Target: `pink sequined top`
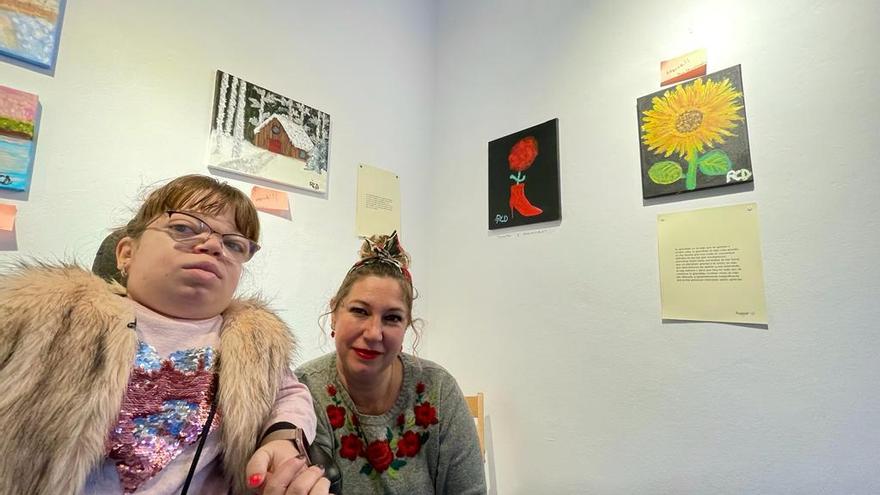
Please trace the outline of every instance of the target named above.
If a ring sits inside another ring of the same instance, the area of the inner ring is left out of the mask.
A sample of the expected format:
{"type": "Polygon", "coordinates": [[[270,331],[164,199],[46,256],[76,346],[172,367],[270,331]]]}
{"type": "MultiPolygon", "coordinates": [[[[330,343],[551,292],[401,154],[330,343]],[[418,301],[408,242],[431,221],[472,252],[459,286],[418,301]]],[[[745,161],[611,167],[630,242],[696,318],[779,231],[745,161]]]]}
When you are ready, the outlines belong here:
{"type": "MultiPolygon", "coordinates": [[[[213,395],[214,377],[213,372],[222,321],[220,316],[205,320],[177,320],[160,315],[139,304],[132,302],[135,307],[139,347],[118,422],[107,439],[107,459],[102,467],[91,474],[84,493],[117,494],[127,493],[150,494],[178,493],[187,475],[201,430],[207,417],[213,395]]],[[[290,422],[303,428],[310,440],[314,438],[315,421],[311,397],[306,387],[289,372],[282,383],[271,418],[264,427],[280,421],[290,422]]],[[[199,468],[191,485],[191,493],[227,493],[228,487],[225,483],[220,463],[220,445],[214,432],[222,421],[222,413],[218,410],[199,462],[199,468]]]]}

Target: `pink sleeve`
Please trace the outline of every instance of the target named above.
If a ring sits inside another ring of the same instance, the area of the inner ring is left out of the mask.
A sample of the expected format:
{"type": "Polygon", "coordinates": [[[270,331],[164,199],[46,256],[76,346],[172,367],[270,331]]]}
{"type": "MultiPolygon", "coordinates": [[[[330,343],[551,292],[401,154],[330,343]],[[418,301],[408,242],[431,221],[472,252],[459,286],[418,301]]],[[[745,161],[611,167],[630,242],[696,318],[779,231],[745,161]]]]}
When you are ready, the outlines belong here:
{"type": "Polygon", "coordinates": [[[310,443],[314,440],[316,433],[316,417],[311,395],[308,389],[304,384],[300,383],[292,371],[287,369],[283,378],[269,420],[264,426],[264,431],[272,425],[279,422],[289,422],[301,428],[304,432],[307,439],[310,443]]]}

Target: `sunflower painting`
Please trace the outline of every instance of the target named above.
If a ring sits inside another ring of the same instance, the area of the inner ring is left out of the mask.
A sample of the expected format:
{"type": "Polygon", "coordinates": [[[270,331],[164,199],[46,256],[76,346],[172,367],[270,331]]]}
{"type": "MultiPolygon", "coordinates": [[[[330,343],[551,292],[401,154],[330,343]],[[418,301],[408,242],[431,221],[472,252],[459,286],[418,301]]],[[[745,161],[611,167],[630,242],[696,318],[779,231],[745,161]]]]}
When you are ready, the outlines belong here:
{"type": "Polygon", "coordinates": [[[640,138],[643,197],[647,198],[739,183],[753,181],[742,87],[741,69],[739,65],[671,87],[637,99],[640,138]]]}

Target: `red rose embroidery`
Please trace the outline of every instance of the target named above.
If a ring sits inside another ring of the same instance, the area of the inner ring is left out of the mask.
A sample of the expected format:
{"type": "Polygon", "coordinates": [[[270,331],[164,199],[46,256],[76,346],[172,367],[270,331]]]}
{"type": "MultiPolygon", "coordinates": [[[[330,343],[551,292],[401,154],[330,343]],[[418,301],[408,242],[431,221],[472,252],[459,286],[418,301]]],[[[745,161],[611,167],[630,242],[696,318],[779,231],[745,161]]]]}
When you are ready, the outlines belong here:
{"type": "Polygon", "coordinates": [[[421,382],[418,382],[416,386],[416,390],[417,394],[422,394],[425,390],[425,384],[421,382]]]}
{"type": "Polygon", "coordinates": [[[394,458],[388,441],[383,440],[381,441],[377,440],[370,443],[366,448],[365,454],[368,461],[373,468],[378,472],[384,472],[390,465],[394,458]]]}
{"type": "Polygon", "coordinates": [[[404,414],[400,414],[397,418],[396,422],[397,426],[403,426],[405,422],[405,418],[404,414]]]}
{"type": "Polygon", "coordinates": [[[437,424],[438,420],[435,408],[429,402],[425,402],[414,407],[415,421],[418,426],[425,428],[433,424],[437,424]]]}
{"type": "Polygon", "coordinates": [[[331,384],[330,383],[327,387],[327,393],[332,397],[336,395],[337,394],[337,390],[335,386],[331,384]]]}
{"type": "Polygon", "coordinates": [[[412,431],[406,431],[398,442],[398,447],[396,455],[399,457],[415,457],[419,452],[421,444],[420,439],[418,434],[412,431]]]}
{"type": "Polygon", "coordinates": [[[346,412],[344,408],[338,406],[332,405],[328,405],[326,409],[329,421],[334,430],[339,428],[344,425],[346,412]]]}
{"type": "Polygon", "coordinates": [[[353,461],[357,459],[363,452],[363,444],[360,438],[354,434],[349,434],[340,438],[341,444],[339,451],[340,456],[353,461]]]}
{"type": "Polygon", "coordinates": [[[514,171],[523,171],[530,167],[538,154],[538,142],[533,136],[528,136],[521,139],[514,144],[511,149],[508,158],[509,164],[509,168],[514,171]]]}

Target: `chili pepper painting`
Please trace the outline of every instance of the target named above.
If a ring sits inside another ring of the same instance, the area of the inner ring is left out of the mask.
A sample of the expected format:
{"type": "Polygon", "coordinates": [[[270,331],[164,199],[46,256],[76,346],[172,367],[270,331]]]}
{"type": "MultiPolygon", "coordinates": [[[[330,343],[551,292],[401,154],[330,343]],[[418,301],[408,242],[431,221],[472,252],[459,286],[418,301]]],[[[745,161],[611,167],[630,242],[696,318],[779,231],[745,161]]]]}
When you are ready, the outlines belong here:
{"type": "Polygon", "coordinates": [[[647,198],[753,181],[742,84],[741,66],[733,67],[682,83],[637,99],[643,197],[647,198]]]}
{"type": "Polygon", "coordinates": [[[488,187],[489,216],[488,225],[490,230],[557,220],[561,219],[558,140],[558,118],[489,142],[488,187]]]}

